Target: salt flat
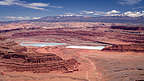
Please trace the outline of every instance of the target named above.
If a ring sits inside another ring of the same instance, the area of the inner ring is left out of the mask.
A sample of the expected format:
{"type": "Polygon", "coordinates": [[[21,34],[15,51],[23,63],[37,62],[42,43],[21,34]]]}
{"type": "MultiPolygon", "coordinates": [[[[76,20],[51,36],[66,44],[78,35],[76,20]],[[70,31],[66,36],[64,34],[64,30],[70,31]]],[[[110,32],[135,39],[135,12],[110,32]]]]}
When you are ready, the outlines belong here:
{"type": "Polygon", "coordinates": [[[92,49],[101,50],[106,47],[104,46],[68,46],[65,48],[70,48],[83,49],[92,49]]]}

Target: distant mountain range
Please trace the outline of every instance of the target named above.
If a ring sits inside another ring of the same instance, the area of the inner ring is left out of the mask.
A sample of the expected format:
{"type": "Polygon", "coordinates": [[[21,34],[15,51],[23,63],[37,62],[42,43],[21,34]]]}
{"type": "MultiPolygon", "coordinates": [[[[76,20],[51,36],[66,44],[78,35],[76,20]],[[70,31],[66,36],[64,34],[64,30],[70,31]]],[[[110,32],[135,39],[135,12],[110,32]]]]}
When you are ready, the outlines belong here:
{"type": "Polygon", "coordinates": [[[48,17],[44,17],[40,19],[36,20],[31,20],[34,21],[40,21],[44,22],[42,21],[49,22],[102,22],[117,23],[139,23],[143,24],[144,22],[144,17],[143,16],[139,17],[135,17],[121,16],[107,16],[93,17],[78,16],[46,16],[48,17]]]}
{"type": "MultiPolygon", "coordinates": [[[[44,17],[36,20],[24,20],[26,21],[41,22],[101,22],[116,23],[129,23],[140,24],[144,24],[144,16],[139,17],[135,17],[121,16],[107,16],[93,17],[78,16],[46,16],[48,17],[44,17]]],[[[16,21],[14,22],[19,22],[17,21],[16,21]]]]}

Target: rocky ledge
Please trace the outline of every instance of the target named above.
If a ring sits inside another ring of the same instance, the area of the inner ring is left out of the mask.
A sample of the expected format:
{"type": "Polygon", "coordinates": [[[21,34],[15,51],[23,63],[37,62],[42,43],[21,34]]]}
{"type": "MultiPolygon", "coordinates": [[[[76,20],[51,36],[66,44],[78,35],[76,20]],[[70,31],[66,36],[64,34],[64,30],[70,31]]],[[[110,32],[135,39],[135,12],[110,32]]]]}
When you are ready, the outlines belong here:
{"type": "Polygon", "coordinates": [[[144,44],[133,44],[129,45],[114,45],[104,48],[103,51],[117,51],[124,52],[128,51],[139,52],[144,52],[144,44]]]}
{"type": "Polygon", "coordinates": [[[27,48],[19,46],[15,43],[9,42],[4,42],[6,43],[2,42],[4,43],[0,44],[0,68],[6,68],[6,71],[15,71],[20,72],[29,71],[35,73],[47,73],[53,71],[70,72],[78,71],[78,67],[80,63],[76,60],[72,58],[72,59],[65,60],[58,56],[57,55],[57,54],[48,53],[44,54],[34,53],[29,53],[27,52],[27,48]],[[13,44],[15,45],[13,45],[9,45],[9,44],[13,44]]]}

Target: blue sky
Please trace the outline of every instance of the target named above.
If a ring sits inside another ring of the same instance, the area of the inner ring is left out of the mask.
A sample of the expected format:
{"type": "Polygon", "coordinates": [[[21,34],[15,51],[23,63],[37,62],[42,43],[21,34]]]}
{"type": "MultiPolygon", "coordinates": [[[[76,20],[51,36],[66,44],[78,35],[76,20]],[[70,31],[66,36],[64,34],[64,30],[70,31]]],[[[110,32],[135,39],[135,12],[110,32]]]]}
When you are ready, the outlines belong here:
{"type": "Polygon", "coordinates": [[[55,16],[59,15],[66,16],[129,16],[133,17],[144,16],[144,0],[0,0],[0,20],[22,20],[33,19],[37,19],[41,17],[50,16],[55,16]]]}

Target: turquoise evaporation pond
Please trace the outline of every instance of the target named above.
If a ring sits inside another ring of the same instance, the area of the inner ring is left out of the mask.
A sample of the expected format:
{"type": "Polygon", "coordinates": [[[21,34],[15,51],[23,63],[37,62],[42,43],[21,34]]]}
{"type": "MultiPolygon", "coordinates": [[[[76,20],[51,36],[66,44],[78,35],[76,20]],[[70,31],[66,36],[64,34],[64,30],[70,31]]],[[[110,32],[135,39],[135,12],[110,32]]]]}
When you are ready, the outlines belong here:
{"type": "Polygon", "coordinates": [[[66,45],[66,43],[20,43],[21,46],[30,46],[39,47],[52,46],[62,45],[66,45]]]}

